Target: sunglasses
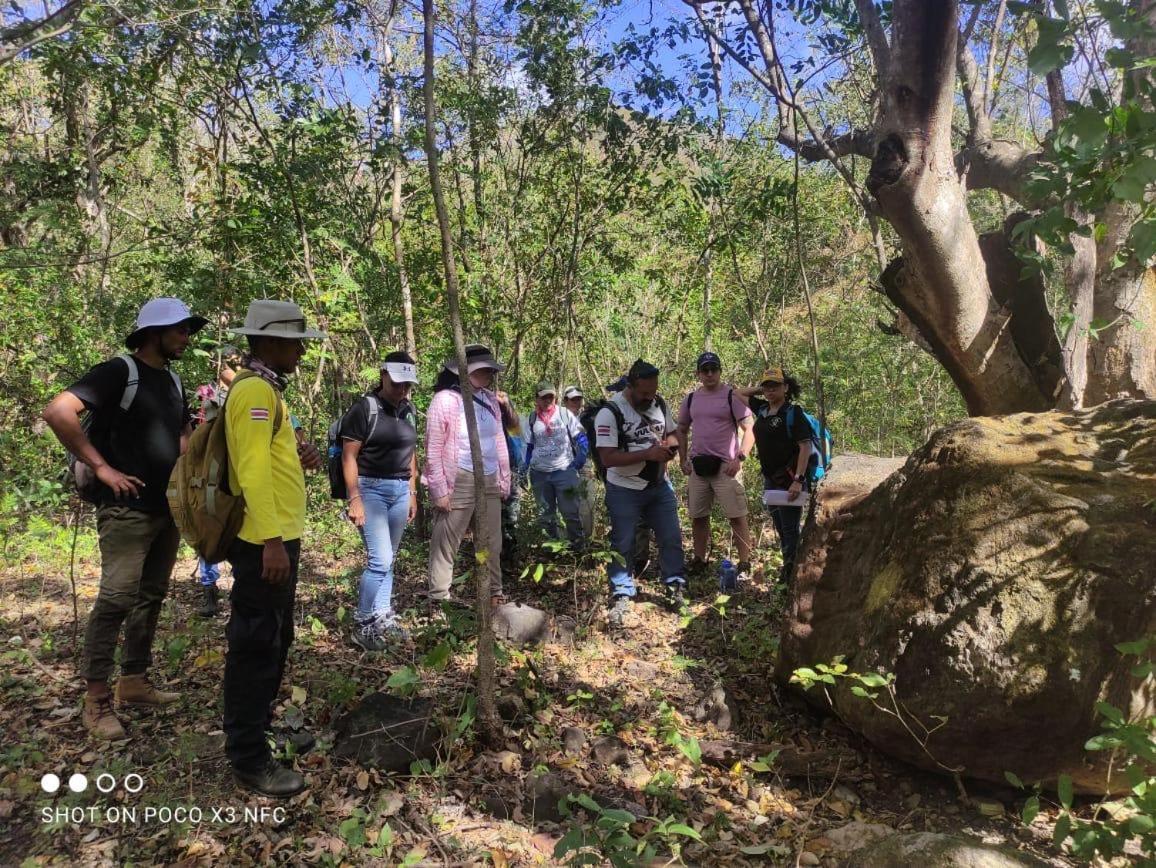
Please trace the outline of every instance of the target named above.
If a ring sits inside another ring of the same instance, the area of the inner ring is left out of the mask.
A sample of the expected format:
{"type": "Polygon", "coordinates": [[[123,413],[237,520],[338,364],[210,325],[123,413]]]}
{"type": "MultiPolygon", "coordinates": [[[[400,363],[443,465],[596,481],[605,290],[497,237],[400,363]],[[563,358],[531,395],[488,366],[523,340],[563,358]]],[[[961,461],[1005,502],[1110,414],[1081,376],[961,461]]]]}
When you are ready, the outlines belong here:
{"type": "Polygon", "coordinates": [[[702,373],[718,373],[721,371],[721,367],[716,365],[709,365],[701,368],[698,370],[702,373]]]}

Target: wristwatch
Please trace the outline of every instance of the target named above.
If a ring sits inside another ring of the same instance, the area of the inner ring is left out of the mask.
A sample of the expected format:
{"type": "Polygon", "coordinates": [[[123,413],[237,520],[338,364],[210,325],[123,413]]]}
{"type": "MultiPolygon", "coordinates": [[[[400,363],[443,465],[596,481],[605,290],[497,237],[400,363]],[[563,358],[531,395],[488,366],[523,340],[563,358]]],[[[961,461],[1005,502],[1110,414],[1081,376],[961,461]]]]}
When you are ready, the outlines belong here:
{"type": "Polygon", "coordinates": [[[746,461],[745,460],[747,456],[740,452],[736,454],[736,459],[740,462],[746,461]]]}

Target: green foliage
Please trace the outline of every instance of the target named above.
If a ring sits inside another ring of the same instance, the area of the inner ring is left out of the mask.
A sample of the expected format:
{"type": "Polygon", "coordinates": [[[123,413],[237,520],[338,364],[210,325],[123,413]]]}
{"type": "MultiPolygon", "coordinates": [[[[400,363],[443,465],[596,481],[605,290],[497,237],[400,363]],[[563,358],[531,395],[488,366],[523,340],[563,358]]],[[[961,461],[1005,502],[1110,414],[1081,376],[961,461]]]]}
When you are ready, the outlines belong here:
{"type": "MultiPolygon", "coordinates": [[[[1131,786],[1124,798],[1114,799],[1106,794],[1087,818],[1076,812],[1073,782],[1069,775],[1060,775],[1056,783],[1057,817],[1052,840],[1057,848],[1067,847],[1080,860],[1110,859],[1125,853],[1127,847],[1135,848],[1146,861],[1156,858],[1156,715],[1131,720],[1119,709],[1103,701],[1095,703],[1103,732],[1086,741],[1086,751],[1111,751],[1113,774],[1124,776],[1131,786]]],[[[1116,649],[1123,655],[1137,657],[1139,661],[1130,672],[1137,679],[1148,679],[1156,669],[1156,638],[1148,638],[1117,644],[1116,649]]],[[[1035,782],[1022,810],[1021,819],[1025,825],[1031,824],[1041,811],[1041,782],[1035,782]]],[[[1005,777],[1013,787],[1029,789],[1015,772],[1005,771],[1005,777]]]]}
{"type": "Polygon", "coordinates": [[[616,868],[647,864],[657,859],[661,848],[669,851],[675,860],[679,859],[683,839],[702,841],[698,831],[671,816],[664,819],[644,818],[649,828],[640,835],[633,829],[639,818],[626,810],[604,807],[587,794],[566,797],[560,805],[565,815],[573,820],[571,826],[555,846],[554,855],[562,864],[574,866],[595,866],[607,862],[616,868]]]}

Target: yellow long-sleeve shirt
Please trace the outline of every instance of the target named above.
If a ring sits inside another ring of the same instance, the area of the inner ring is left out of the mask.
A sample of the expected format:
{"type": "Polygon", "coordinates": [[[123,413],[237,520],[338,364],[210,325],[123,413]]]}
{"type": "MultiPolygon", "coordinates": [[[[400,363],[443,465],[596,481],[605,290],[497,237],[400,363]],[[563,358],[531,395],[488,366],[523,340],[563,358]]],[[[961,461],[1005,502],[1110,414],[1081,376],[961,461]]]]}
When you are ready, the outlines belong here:
{"type": "Polygon", "coordinates": [[[225,403],[226,431],[231,491],[243,494],[246,514],[238,537],[255,545],[277,536],[286,541],[299,539],[303,533],[306,511],[305,480],[289,415],[277,390],[259,377],[247,377],[233,386],[225,403]],[[273,430],[278,405],[281,406],[282,424],[274,437],[273,430]]]}

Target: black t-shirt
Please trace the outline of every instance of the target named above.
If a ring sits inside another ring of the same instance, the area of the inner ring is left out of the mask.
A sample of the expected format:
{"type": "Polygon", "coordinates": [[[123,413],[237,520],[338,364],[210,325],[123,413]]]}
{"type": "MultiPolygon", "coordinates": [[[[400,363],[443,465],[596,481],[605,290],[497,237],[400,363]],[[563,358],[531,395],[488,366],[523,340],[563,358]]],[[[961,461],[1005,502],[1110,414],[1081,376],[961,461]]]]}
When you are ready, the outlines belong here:
{"type": "Polygon", "coordinates": [[[100,504],[123,505],[153,514],[167,514],[169,510],[166,494],[170,474],[180,454],[180,436],[190,417],[187,403],[168,368],[157,369],[137,359],[138,384],[135,396],[127,410],[121,410],[120,405],[128,379],[128,367],[122,358],[114,358],[95,366],[67,390],[83,402],[92,415],[89,439],[110,465],[121,472],[141,479],[145,484],[140,497],[115,500],[111,491],[102,486],[98,496],[100,504]]]}
{"type": "Polygon", "coordinates": [[[417,441],[414,410],[409,401],[403,401],[397,408],[373,393],[358,399],[343,417],[340,428],[342,438],[361,442],[362,446],[357,457],[358,475],[369,478],[409,480],[411,474],[411,463],[417,441]],[[368,401],[374,401],[378,409],[376,425],[371,422],[368,401]]]}
{"type": "Polygon", "coordinates": [[[756,418],[754,425],[755,442],[758,450],[760,465],[764,479],[770,486],[784,489],[789,487],[797,464],[800,442],[811,440],[814,433],[811,425],[800,408],[796,407],[792,414],[791,425],[788,432],[787,415],[788,407],[793,406],[788,402],[783,404],[776,413],[769,413],[767,401],[753,396],[749,405],[756,418]]]}

